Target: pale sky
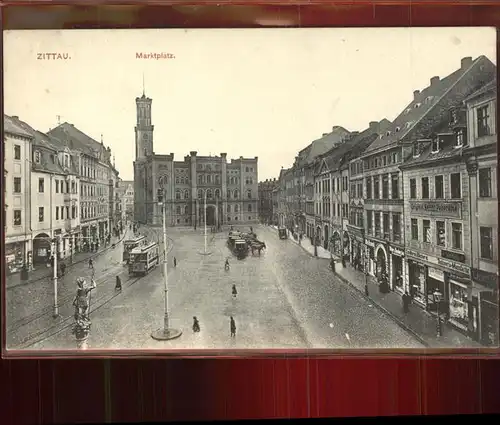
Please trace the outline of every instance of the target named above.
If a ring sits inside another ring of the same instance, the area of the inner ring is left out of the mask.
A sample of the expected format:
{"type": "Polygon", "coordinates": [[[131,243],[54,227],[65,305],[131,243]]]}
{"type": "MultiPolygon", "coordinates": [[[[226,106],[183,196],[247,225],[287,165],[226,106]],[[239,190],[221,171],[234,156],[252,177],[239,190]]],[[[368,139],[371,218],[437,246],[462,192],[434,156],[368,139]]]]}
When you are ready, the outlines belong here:
{"type": "Polygon", "coordinates": [[[367,29],[316,29],[122,30],[4,31],[4,113],[17,116],[44,133],[57,125],[57,115],[98,141],[103,133],[104,143],[112,148],[121,179],[133,180],[133,171],[136,113],[135,98],[142,95],[144,73],[146,94],[153,99],[154,151],[159,154],[175,153],[175,160],[181,160],[193,149],[200,155],[228,153],[228,158],[259,156],[259,180],[277,177],[282,166],[290,167],[298,151],[338,124],[351,131],[363,131],[370,121],[393,120],[412,99],[413,90],[426,88],[432,76],[444,77],[459,68],[461,57],[485,55],[496,64],[496,34],[494,28],[433,28],[367,29]],[[175,55],[174,59],[136,59],[136,52],[163,52],[175,55]],[[37,60],[37,52],[69,53],[70,60],[37,60]]]}

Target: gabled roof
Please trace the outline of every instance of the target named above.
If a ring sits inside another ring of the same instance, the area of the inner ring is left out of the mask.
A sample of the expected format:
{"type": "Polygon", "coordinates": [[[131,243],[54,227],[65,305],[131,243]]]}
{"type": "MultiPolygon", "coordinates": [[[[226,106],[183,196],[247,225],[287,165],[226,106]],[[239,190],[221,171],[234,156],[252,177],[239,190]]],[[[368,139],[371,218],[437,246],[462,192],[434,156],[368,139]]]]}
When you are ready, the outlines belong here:
{"type": "Polygon", "coordinates": [[[446,77],[442,79],[434,78],[432,84],[420,92],[416,91],[412,102],[404,109],[387,129],[385,134],[375,140],[366,150],[366,153],[376,151],[385,147],[396,145],[399,141],[413,137],[418,129],[418,125],[427,114],[434,109],[434,108],[461,79],[465,75],[476,69],[480,69],[480,65],[488,63],[492,65],[491,61],[484,56],[479,56],[477,59],[464,62],[462,67],[446,77]]]}
{"type": "Polygon", "coordinates": [[[348,130],[340,126],[333,126],[332,132],[325,134],[320,138],[313,141],[305,148],[300,151],[295,166],[297,167],[301,167],[305,165],[312,164],[317,157],[323,154],[331,149],[335,146],[341,144],[350,133],[348,130]]]}
{"type": "Polygon", "coordinates": [[[4,132],[19,136],[30,138],[32,136],[16,123],[14,118],[4,114],[4,132]]]}
{"type": "Polygon", "coordinates": [[[104,144],[95,140],[80,130],[72,124],[66,122],[49,131],[48,134],[56,137],[66,142],[70,148],[79,150],[88,155],[94,156],[104,162],[111,163],[111,154],[109,150],[105,148],[104,144]]]}
{"type": "Polygon", "coordinates": [[[491,91],[494,91],[496,95],[497,87],[497,80],[495,76],[495,78],[473,93],[466,98],[464,102],[468,102],[478,97],[491,91]]]}
{"type": "Polygon", "coordinates": [[[351,133],[351,137],[342,144],[333,148],[322,156],[315,171],[316,174],[319,174],[325,170],[332,171],[338,170],[341,165],[358,155],[377,138],[379,134],[392,124],[386,118],[377,123],[375,122],[369,127],[360,133],[351,133]]]}
{"type": "Polygon", "coordinates": [[[70,152],[66,144],[66,143],[55,137],[41,132],[35,129],[25,122],[16,117],[12,118],[18,127],[19,126],[25,131],[33,138],[33,151],[37,150],[40,152],[41,158],[39,165],[33,161],[33,169],[35,170],[52,172],[57,173],[62,173],[66,171],[57,158],[57,153],[63,151],[69,154],[72,158],[69,170],[70,169],[72,173],[76,173],[78,170],[77,166],[78,162],[78,158],[70,152]]]}

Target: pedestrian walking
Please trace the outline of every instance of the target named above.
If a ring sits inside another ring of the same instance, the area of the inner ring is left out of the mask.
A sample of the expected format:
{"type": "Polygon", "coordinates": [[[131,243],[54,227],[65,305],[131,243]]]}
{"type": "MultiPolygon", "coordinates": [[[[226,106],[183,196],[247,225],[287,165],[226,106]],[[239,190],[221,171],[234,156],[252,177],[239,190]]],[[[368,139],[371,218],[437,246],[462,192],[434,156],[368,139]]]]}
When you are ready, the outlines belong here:
{"type": "Polygon", "coordinates": [[[334,274],[335,272],[335,261],[333,257],[331,257],[330,264],[331,269],[334,274]]]}
{"type": "Polygon", "coordinates": [[[230,320],[230,335],[231,337],[235,337],[236,335],[236,326],[234,318],[231,315],[230,320]]]}
{"type": "Polygon", "coordinates": [[[93,261],[91,257],[89,260],[89,268],[93,269],[93,261]]]}
{"type": "Polygon", "coordinates": [[[234,283],[232,286],[232,294],[233,298],[236,298],[238,293],[236,287],[234,283]]]}
{"type": "Polygon", "coordinates": [[[64,276],[65,274],[66,267],[65,263],[61,263],[60,267],[61,275],[64,276]]]}
{"type": "Polygon", "coordinates": [[[224,267],[226,271],[228,271],[230,267],[228,259],[226,257],[225,265],[224,267]]]}
{"type": "Polygon", "coordinates": [[[196,333],[200,332],[200,325],[198,320],[196,316],[194,316],[193,319],[193,323],[192,328],[194,333],[196,333]]]}
{"type": "Polygon", "coordinates": [[[177,266],[177,261],[175,256],[173,259],[174,268],[175,267],[177,266]]]}
{"type": "Polygon", "coordinates": [[[408,313],[409,311],[409,306],[411,302],[411,298],[407,291],[405,291],[405,295],[404,293],[402,297],[403,309],[404,313],[408,313]]]}
{"type": "Polygon", "coordinates": [[[122,286],[121,279],[117,274],[116,279],[115,291],[116,290],[120,291],[122,290],[122,286]]]}

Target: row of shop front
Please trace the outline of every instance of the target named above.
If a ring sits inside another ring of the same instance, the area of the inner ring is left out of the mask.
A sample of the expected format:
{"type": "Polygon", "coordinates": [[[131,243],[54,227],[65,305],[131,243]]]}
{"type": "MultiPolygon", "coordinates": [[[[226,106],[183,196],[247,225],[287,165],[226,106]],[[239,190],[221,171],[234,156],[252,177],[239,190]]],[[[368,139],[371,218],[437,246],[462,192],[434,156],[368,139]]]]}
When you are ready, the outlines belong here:
{"type": "MultiPolygon", "coordinates": [[[[402,295],[406,292],[412,297],[413,304],[422,308],[430,314],[439,316],[456,329],[485,345],[498,345],[498,276],[482,271],[473,269],[463,263],[464,257],[445,252],[440,258],[411,249],[407,249],[402,245],[366,236],[363,229],[348,225],[344,228],[334,226],[318,218],[311,218],[304,222],[305,233],[310,239],[331,252],[333,256],[343,260],[346,265],[375,277],[380,286],[385,283],[387,291],[394,291],[402,295]]],[[[302,222],[298,220],[293,225],[300,230],[302,222]]]]}
{"type": "Polygon", "coordinates": [[[109,233],[109,225],[108,221],[95,221],[73,228],[69,233],[61,229],[55,229],[51,232],[46,233],[42,232],[35,235],[32,239],[30,235],[24,235],[15,239],[7,238],[5,246],[5,269],[8,275],[19,273],[26,264],[27,270],[31,270],[37,267],[46,266],[50,263],[50,258],[54,249],[52,239],[55,238],[59,239],[58,250],[60,259],[68,258],[77,253],[82,252],[91,248],[91,244],[102,243],[109,233]]]}

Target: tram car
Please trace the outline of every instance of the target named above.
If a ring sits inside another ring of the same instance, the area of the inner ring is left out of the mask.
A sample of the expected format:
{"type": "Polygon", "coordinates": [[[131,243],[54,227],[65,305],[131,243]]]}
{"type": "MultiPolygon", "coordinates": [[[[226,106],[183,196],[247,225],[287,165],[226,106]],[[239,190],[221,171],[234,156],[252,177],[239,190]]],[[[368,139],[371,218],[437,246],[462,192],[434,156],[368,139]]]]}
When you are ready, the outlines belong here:
{"type": "Polygon", "coordinates": [[[147,244],[147,238],[143,235],[132,239],[124,241],[123,256],[123,261],[127,263],[128,264],[129,262],[130,252],[136,248],[143,246],[147,244]]]}
{"type": "Polygon", "coordinates": [[[128,268],[129,275],[145,275],[159,264],[159,247],[157,242],[152,242],[144,246],[137,247],[130,251],[129,263],[128,264],[129,270],[128,268]]]}

